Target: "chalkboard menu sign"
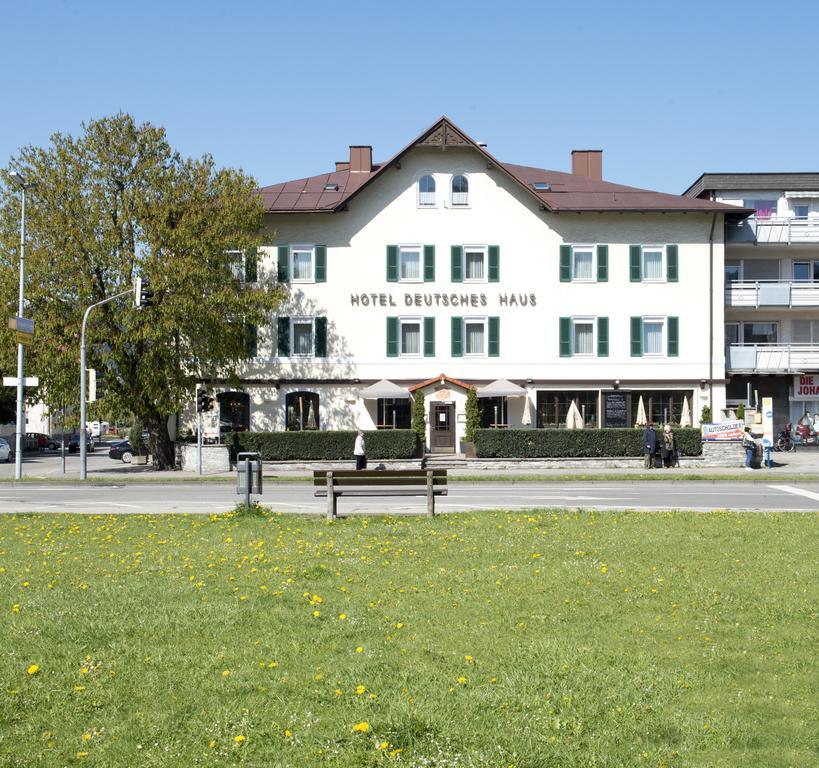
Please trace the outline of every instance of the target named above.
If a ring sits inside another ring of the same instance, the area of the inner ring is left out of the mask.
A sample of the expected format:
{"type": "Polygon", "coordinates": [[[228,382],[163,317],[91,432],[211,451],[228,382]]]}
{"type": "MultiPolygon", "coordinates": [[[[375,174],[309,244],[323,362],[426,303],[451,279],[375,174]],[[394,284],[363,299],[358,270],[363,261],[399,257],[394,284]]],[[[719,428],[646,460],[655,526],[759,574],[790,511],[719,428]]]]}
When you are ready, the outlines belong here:
{"type": "Polygon", "coordinates": [[[603,414],[604,418],[603,423],[604,427],[621,428],[630,427],[628,394],[620,391],[603,392],[603,414]]]}

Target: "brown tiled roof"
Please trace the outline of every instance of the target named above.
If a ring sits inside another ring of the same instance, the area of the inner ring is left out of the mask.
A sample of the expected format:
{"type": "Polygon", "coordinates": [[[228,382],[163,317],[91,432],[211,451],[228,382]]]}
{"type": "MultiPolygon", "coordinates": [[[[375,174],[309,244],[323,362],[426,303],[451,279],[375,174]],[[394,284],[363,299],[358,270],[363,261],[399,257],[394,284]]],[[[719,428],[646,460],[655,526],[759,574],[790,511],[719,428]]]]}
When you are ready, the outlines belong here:
{"type": "Polygon", "coordinates": [[[557,212],[607,211],[626,212],[718,212],[748,215],[752,210],[701,199],[634,188],[574,174],[500,162],[443,116],[387,162],[374,166],[371,172],[338,171],[265,187],[259,189],[268,213],[335,212],[341,209],[360,191],[389,167],[400,162],[401,158],[416,145],[433,145],[435,136],[454,137],[453,145],[470,146],[530,194],[547,210],[557,212]],[[532,186],[536,181],[551,185],[549,191],[536,191],[532,186]],[[338,185],[338,190],[326,190],[325,185],[338,185]]]}
{"type": "Polygon", "coordinates": [[[467,390],[474,386],[442,373],[437,376],[407,387],[409,392],[413,393],[417,390],[438,382],[445,382],[450,384],[467,390]]]}

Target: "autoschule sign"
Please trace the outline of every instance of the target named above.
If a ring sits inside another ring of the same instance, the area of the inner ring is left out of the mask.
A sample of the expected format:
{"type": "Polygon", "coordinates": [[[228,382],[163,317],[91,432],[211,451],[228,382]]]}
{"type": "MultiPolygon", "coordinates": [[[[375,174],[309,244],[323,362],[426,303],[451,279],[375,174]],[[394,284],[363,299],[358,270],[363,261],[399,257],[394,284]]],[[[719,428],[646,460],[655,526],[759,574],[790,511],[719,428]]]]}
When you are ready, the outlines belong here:
{"type": "Polygon", "coordinates": [[[803,374],[793,376],[793,395],[792,399],[798,401],[808,401],[819,400],[819,374],[803,374]]]}
{"type": "Polygon", "coordinates": [[[738,420],[719,423],[706,423],[702,424],[702,441],[733,441],[742,440],[745,425],[743,421],[738,420]]]}

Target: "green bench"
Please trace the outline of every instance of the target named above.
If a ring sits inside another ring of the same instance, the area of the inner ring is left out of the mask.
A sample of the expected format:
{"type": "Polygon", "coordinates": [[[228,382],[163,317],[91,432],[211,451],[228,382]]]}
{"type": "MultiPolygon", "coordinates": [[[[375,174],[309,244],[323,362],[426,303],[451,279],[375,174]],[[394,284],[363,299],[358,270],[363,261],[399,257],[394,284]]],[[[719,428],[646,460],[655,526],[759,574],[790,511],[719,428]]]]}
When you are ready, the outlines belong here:
{"type": "Polygon", "coordinates": [[[313,481],[316,497],[327,497],[327,518],[331,520],[337,517],[337,499],[342,496],[374,497],[381,496],[427,496],[427,514],[435,515],[435,497],[447,495],[447,469],[412,469],[407,470],[317,470],[313,472],[313,481]]]}

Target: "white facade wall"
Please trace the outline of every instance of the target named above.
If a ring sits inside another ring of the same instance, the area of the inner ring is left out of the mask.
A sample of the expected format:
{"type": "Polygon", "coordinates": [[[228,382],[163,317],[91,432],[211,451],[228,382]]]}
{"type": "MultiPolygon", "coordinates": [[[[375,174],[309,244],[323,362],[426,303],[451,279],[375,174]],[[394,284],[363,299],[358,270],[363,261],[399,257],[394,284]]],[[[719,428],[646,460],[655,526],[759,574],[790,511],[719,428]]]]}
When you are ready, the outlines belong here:
{"type": "MultiPolygon", "coordinates": [[[[307,390],[321,392],[321,428],[374,428],[376,402],[360,400],[358,390],[383,377],[406,386],[443,374],[479,386],[503,377],[525,384],[534,404],[537,389],[611,389],[617,380],[622,389],[684,389],[693,391],[692,418],[710,401],[717,410],[724,405],[723,216],[706,213],[551,213],[472,150],[416,148],[403,158],[400,169],[390,168],[350,202],[348,211],[332,214],[276,214],[268,216],[270,246],[260,267],[260,279],[276,279],[277,244],[327,245],[327,279],[325,283],[290,283],[290,299],[281,308],[282,316],[327,316],[328,358],[280,359],[276,356],[276,320],[258,331],[258,356],[247,364],[242,376],[251,395],[251,429],[284,429],[284,399],[288,391],[307,390]],[[559,317],[609,317],[609,357],[559,357],[559,317]],[[500,353],[498,357],[451,357],[450,319],[454,316],[500,317],[500,353]],[[630,351],[630,316],[679,316],[679,356],[632,357],[630,351]],[[435,317],[435,357],[386,357],[386,317],[435,317]],[[679,282],[633,283],[629,281],[629,244],[679,245],[679,282]],[[608,244],[608,281],[571,284],[559,281],[559,251],[561,244],[608,244]],[[386,244],[435,245],[435,282],[386,282],[386,244]],[[499,245],[500,282],[452,283],[450,269],[451,245],[499,245]],[[449,181],[453,173],[466,173],[469,179],[469,208],[453,208],[448,202],[449,181]],[[417,207],[417,179],[424,173],[435,174],[437,207],[431,209],[417,207]],[[445,305],[443,297],[469,295],[468,307],[445,305]],[[714,236],[711,266],[714,286],[709,285],[709,233],[714,236]]],[[[523,411],[523,398],[509,399],[509,422],[518,425],[523,411]]],[[[463,412],[463,392],[451,387],[458,414],[463,412]]]]}

